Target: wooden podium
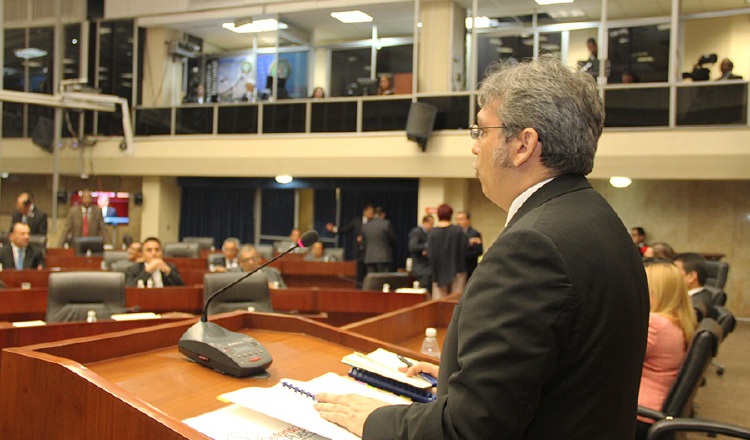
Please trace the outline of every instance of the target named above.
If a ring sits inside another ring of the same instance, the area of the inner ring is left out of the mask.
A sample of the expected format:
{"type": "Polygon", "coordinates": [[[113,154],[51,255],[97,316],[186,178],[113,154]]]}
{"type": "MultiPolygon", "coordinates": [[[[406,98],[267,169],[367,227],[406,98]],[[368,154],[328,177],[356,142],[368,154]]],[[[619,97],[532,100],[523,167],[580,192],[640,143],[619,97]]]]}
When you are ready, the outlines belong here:
{"type": "Polygon", "coordinates": [[[340,362],[343,356],[354,351],[368,352],[380,347],[417,359],[429,360],[419,353],[385,342],[303,318],[272,314],[236,312],[217,316],[213,321],[230,330],[244,332],[263,343],[274,358],[267,378],[232,378],[193,363],[178,352],[176,345],[179,338],[197,320],[193,319],[150,327],[19,348],[8,348],[3,351],[0,374],[0,439],[30,438],[61,439],[79,438],[104,439],[208,439],[180,421],[226,406],[215,398],[220,394],[248,386],[272,386],[283,378],[309,380],[327,372],[345,374],[349,368],[340,362]]]}

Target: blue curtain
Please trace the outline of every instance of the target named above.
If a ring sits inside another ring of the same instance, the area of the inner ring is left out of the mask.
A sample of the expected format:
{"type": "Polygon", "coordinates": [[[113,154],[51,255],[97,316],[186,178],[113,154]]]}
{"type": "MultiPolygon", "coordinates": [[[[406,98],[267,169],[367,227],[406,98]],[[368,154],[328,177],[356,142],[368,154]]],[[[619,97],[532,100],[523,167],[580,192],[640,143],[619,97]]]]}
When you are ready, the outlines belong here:
{"type": "Polygon", "coordinates": [[[326,223],[335,223],[336,209],[336,189],[314,189],[314,203],[313,226],[315,230],[319,232],[321,238],[335,238],[336,235],[326,230],[326,223]]]}
{"type": "Polygon", "coordinates": [[[269,235],[288,236],[294,226],[294,196],[295,190],[291,189],[263,189],[262,194],[261,235],[269,235]]]}
{"type": "Polygon", "coordinates": [[[183,186],[180,222],[180,238],[187,236],[212,236],[218,249],[227,237],[237,237],[244,243],[254,241],[254,191],[242,188],[188,187],[183,186]]]}

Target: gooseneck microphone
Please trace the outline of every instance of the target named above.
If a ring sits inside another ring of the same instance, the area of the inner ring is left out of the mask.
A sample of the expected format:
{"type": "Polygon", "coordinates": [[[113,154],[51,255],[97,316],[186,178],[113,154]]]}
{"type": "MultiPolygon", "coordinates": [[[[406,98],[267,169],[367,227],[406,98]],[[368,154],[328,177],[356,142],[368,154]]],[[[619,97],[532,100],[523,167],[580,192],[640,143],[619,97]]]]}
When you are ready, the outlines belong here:
{"type": "Polygon", "coordinates": [[[319,240],[319,235],[317,231],[313,230],[309,230],[302,235],[296,244],[295,244],[285,251],[279,254],[253,270],[247,273],[243,276],[212,293],[205,304],[201,319],[202,322],[207,322],[207,317],[208,307],[212,300],[220,294],[236,285],[245,279],[261,270],[280,258],[300,247],[307,248],[319,240]]]}
{"type": "Polygon", "coordinates": [[[237,377],[243,377],[262,372],[270,366],[272,359],[267,350],[256,340],[244,334],[229,331],[214,323],[207,320],[208,306],[214,298],[270,264],[276,260],[300,247],[306,248],[318,241],[319,235],[317,231],[311,230],[304,233],[296,244],[252,271],[212,293],[206,302],[200,320],[186,331],[178,342],[179,351],[192,360],[206,367],[211,368],[221,373],[237,377]]]}

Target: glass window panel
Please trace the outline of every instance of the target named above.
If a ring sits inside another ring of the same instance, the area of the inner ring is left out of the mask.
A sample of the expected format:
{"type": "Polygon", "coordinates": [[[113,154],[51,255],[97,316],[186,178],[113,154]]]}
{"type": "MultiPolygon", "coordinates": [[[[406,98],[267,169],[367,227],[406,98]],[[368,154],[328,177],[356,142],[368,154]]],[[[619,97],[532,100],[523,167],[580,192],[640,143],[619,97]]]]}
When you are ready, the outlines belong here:
{"type": "Polygon", "coordinates": [[[213,106],[207,107],[190,107],[176,108],[176,121],[175,134],[212,134],[213,130],[213,106]]]}
{"type": "Polygon", "coordinates": [[[24,137],[24,104],[9,102],[3,102],[3,123],[2,138],[19,138],[24,137]]]}
{"type": "Polygon", "coordinates": [[[384,47],[377,51],[377,72],[378,76],[384,73],[392,75],[393,79],[393,86],[394,94],[410,94],[412,90],[413,44],[384,47]]]}
{"type": "Polygon", "coordinates": [[[80,67],[81,28],[80,24],[69,24],[64,27],[64,44],[65,50],[63,62],[63,79],[78,78],[82,76],[79,71],[80,67]]]}
{"type": "Polygon", "coordinates": [[[152,108],[148,109],[136,109],[136,123],[135,127],[136,135],[170,135],[171,110],[168,108],[152,108]]]}
{"type": "Polygon", "coordinates": [[[3,71],[4,81],[4,88],[10,90],[21,91],[25,91],[25,78],[24,59],[20,57],[16,56],[15,52],[26,47],[26,29],[9,29],[4,31],[4,67],[3,71]]]}
{"type": "Polygon", "coordinates": [[[311,126],[311,132],[356,132],[356,126],[357,106],[356,102],[325,102],[321,103],[312,103],[311,126]]]}
{"type": "Polygon", "coordinates": [[[363,48],[359,49],[349,49],[333,50],[331,54],[331,96],[358,96],[363,95],[363,87],[368,88],[368,94],[374,94],[374,84],[368,86],[364,84],[360,87],[361,80],[358,84],[358,79],[369,79],[371,67],[371,52],[370,48],[363,48]]]}
{"type": "Polygon", "coordinates": [[[367,101],[363,102],[363,112],[362,131],[382,131],[405,130],[411,100],[405,99],[387,100],[367,101]]]}
{"type": "Polygon", "coordinates": [[[539,39],[539,54],[542,55],[546,54],[554,56],[558,58],[562,58],[562,53],[561,49],[562,41],[562,36],[561,32],[553,32],[549,33],[541,33],[539,39]]]}
{"type": "Polygon", "coordinates": [[[305,104],[266,104],[263,108],[263,133],[300,133],[305,131],[305,104]]]}
{"type": "Polygon", "coordinates": [[[747,121],[747,83],[734,84],[726,83],[716,85],[697,87],[681,87],[677,89],[677,125],[703,125],[726,124],[730,125],[739,124],[744,125],[747,121]]]}
{"type": "Polygon", "coordinates": [[[308,54],[306,50],[302,52],[278,53],[278,61],[279,69],[276,68],[275,54],[262,54],[258,55],[258,88],[272,89],[274,73],[278,72],[278,76],[277,83],[279,87],[277,98],[281,99],[292,98],[307,98],[307,90],[308,54]]]}
{"type": "Polygon", "coordinates": [[[614,28],[609,30],[609,54],[608,83],[623,83],[623,73],[632,72],[635,82],[666,82],[668,77],[670,28],[668,24],[647,26],[614,28]]]}
{"type": "Polygon", "coordinates": [[[625,89],[605,90],[605,110],[606,114],[605,127],[667,126],[669,122],[669,88],[625,89]]]}
{"type": "Polygon", "coordinates": [[[436,106],[438,109],[434,127],[435,130],[468,128],[469,124],[468,120],[469,116],[469,96],[456,96],[454,97],[442,97],[420,98],[419,102],[427,103],[436,106]]]}
{"type": "MultiPolygon", "coordinates": [[[[589,45],[589,40],[593,40],[597,44],[598,28],[592,28],[590,29],[583,29],[570,31],[569,36],[567,60],[567,65],[580,69],[590,69],[593,73],[596,64],[592,59],[592,54],[591,49],[594,47],[589,45]]],[[[598,43],[596,48],[598,56],[598,43]]]]}
{"type": "MultiPolygon", "coordinates": [[[[748,78],[750,74],[750,59],[747,55],[748,51],[747,44],[750,33],[750,14],[742,14],[733,16],[708,18],[696,20],[687,20],[684,24],[685,33],[683,38],[684,42],[684,49],[681,61],[683,76],[691,76],[694,68],[705,69],[702,73],[704,79],[716,80],[722,77],[725,72],[722,72],[722,60],[729,59],[732,63],[731,74],[748,78]],[[711,58],[717,60],[713,62],[704,58],[711,58]]],[[[723,68],[728,69],[728,64],[723,68]]]]}
{"type": "Polygon", "coordinates": [[[217,130],[219,134],[246,134],[244,133],[255,134],[258,132],[258,105],[238,105],[236,106],[222,106],[218,107],[219,114],[218,119],[218,125],[217,130]]]}
{"type": "Polygon", "coordinates": [[[29,29],[29,48],[34,48],[43,51],[46,55],[32,57],[26,60],[29,70],[29,85],[28,90],[32,92],[52,94],[53,64],[53,45],[54,34],[52,26],[43,28],[33,28],[29,29]]]}
{"type": "Polygon", "coordinates": [[[482,35],[478,37],[478,79],[480,83],[486,77],[485,72],[490,65],[498,60],[509,61],[513,60],[520,61],[524,59],[533,57],[533,37],[530,33],[519,36],[498,36],[482,35]]]}

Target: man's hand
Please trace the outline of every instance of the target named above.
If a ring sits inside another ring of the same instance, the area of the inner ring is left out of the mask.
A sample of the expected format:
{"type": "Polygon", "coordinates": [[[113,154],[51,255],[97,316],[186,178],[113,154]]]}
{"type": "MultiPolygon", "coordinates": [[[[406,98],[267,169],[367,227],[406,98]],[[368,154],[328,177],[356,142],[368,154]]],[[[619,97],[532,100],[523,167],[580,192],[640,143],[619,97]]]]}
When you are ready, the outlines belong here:
{"type": "Polygon", "coordinates": [[[335,226],[333,223],[327,223],[326,225],[326,229],[330,232],[335,232],[336,227],[335,226]]]}
{"type": "Polygon", "coordinates": [[[147,272],[152,273],[156,270],[159,270],[166,275],[168,275],[171,273],[171,269],[162,259],[158,258],[153,258],[150,262],[146,263],[144,268],[147,272]]]}
{"type": "Polygon", "coordinates": [[[472,237],[470,238],[469,239],[469,244],[471,245],[482,244],[482,239],[479,237],[472,237]]]}
{"type": "Polygon", "coordinates": [[[431,375],[436,378],[438,377],[439,373],[439,366],[431,363],[421,361],[409,367],[399,367],[399,371],[404,372],[410,377],[415,376],[423,372],[431,375]]]}
{"type": "Polygon", "coordinates": [[[342,395],[325,393],[321,393],[314,396],[318,402],[315,405],[315,409],[319,411],[320,415],[325,419],[341,426],[361,437],[363,433],[364,424],[367,418],[375,409],[390,405],[388,403],[375,399],[355,394],[346,394],[342,395]]]}

